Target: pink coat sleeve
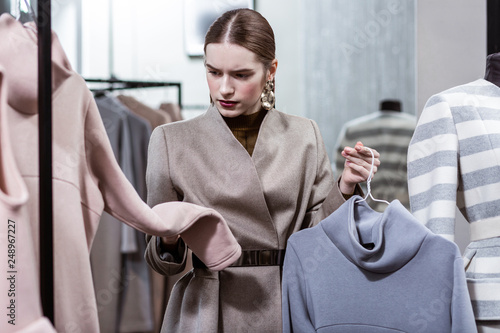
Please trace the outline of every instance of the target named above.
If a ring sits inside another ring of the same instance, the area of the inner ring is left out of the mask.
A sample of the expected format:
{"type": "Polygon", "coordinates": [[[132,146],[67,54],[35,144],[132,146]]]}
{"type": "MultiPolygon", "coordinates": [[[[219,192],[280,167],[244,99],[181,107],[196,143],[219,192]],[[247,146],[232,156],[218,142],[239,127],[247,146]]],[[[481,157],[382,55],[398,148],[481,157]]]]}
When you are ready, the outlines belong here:
{"type": "Polygon", "coordinates": [[[175,201],[173,202],[161,203],[151,208],[142,200],[120,169],[114,156],[96,105],[93,99],[90,99],[85,124],[85,143],[86,157],[89,170],[98,186],[105,203],[104,210],[116,218],[134,228],[147,234],[170,237],[180,235],[186,243],[205,264],[213,269],[223,269],[239,257],[241,249],[222,216],[214,210],[193,204],[175,201]]]}

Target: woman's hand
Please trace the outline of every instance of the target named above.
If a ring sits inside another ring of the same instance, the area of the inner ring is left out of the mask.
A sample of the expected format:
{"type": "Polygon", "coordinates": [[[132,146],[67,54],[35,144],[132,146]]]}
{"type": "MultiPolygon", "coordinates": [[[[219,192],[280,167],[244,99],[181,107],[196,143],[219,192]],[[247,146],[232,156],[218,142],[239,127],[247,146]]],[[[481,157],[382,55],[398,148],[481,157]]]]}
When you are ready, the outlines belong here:
{"type": "Polygon", "coordinates": [[[170,237],[161,237],[161,239],[160,246],[163,251],[168,252],[173,252],[177,251],[178,245],[179,236],[174,236],[170,237]]]}
{"type": "MultiPolygon", "coordinates": [[[[354,194],[356,184],[367,181],[369,176],[372,162],[372,155],[369,149],[360,142],[358,141],[354,148],[349,147],[345,147],[341,154],[346,159],[339,186],[342,193],[347,194],[354,194]]],[[[375,149],[371,149],[374,155],[374,160],[373,175],[377,172],[377,168],[381,164],[379,159],[380,155],[375,149]]]]}

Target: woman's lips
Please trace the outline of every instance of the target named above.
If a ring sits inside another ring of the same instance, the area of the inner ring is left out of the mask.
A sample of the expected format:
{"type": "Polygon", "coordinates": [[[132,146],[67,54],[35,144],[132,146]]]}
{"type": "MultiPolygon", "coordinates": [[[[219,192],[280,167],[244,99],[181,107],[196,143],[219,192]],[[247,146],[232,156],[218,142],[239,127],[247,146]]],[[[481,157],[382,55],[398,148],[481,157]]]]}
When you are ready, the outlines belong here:
{"type": "Polygon", "coordinates": [[[219,102],[223,107],[228,108],[234,107],[234,106],[238,103],[234,101],[220,100],[219,101],[219,102]]]}

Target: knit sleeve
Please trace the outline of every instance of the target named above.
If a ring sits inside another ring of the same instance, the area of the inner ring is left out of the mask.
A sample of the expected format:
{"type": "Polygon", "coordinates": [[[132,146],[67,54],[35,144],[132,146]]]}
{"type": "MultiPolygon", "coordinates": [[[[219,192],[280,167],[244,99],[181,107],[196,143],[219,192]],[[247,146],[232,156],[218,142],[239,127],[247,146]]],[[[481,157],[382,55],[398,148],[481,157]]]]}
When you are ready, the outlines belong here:
{"type": "Polygon", "coordinates": [[[312,332],[316,332],[310,318],[307,306],[307,294],[305,281],[299,257],[295,251],[293,246],[290,241],[287,246],[285,259],[283,267],[282,298],[282,316],[283,332],[299,332],[303,333],[312,332]]]}
{"type": "Polygon", "coordinates": [[[409,146],[408,155],[408,183],[411,211],[415,217],[432,231],[450,240],[454,240],[454,230],[456,210],[456,204],[458,181],[458,139],[455,126],[450,107],[443,95],[435,95],[429,99],[421,115],[409,146]]]}

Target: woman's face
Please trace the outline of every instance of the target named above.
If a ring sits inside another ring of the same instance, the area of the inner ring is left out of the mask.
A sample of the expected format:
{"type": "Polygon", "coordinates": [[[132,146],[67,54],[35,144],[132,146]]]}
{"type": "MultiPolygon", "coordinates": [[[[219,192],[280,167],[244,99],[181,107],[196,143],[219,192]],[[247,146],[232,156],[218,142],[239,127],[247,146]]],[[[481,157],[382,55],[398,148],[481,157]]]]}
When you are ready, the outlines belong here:
{"type": "Polygon", "coordinates": [[[212,100],[215,104],[221,114],[226,117],[235,117],[241,115],[248,115],[259,111],[261,107],[260,96],[266,81],[273,78],[276,66],[266,71],[263,64],[257,60],[256,55],[249,50],[239,45],[227,43],[211,43],[206,46],[205,61],[207,80],[212,100]]]}

